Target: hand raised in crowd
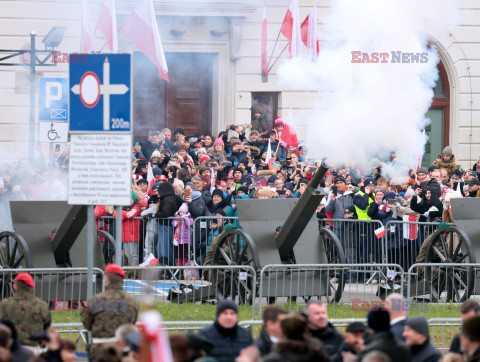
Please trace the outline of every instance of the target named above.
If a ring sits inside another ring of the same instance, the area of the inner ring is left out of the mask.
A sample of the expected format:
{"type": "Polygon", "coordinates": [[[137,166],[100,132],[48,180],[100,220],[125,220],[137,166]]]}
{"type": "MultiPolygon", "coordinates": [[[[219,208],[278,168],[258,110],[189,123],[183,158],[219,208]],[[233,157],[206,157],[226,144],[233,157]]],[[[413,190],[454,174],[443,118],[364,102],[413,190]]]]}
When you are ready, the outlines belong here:
{"type": "Polygon", "coordinates": [[[422,189],[421,188],[417,188],[415,191],[415,194],[418,196],[420,196],[422,192],[422,189]]]}

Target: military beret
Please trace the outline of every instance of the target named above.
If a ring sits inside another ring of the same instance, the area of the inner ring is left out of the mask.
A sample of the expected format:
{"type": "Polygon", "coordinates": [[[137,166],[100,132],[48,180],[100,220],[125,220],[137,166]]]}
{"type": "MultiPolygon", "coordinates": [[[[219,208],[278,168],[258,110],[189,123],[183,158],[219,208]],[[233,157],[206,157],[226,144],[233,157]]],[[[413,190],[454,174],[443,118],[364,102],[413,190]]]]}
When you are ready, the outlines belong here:
{"type": "Polygon", "coordinates": [[[123,269],[119,265],[115,264],[111,263],[113,264],[108,264],[105,269],[105,272],[108,273],[116,274],[124,278],[126,277],[126,275],[123,269]]]}
{"type": "Polygon", "coordinates": [[[35,287],[35,284],[33,279],[31,275],[23,272],[24,273],[20,273],[15,277],[15,281],[21,281],[33,288],[35,287]]]}

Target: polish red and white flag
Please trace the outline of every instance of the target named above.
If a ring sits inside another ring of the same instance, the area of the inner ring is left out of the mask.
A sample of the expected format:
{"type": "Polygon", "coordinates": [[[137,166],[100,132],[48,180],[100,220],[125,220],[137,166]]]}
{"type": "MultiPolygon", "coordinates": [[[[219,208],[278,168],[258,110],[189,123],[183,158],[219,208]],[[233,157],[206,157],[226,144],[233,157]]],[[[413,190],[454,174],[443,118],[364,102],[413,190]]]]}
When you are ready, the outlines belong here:
{"type": "Polygon", "coordinates": [[[95,38],[93,28],[91,23],[91,19],[89,7],[87,0],[83,0],[82,12],[81,35],[81,41],[80,52],[85,53],[89,53],[96,50],[95,45],[95,38]]]}
{"type": "Polygon", "coordinates": [[[110,51],[117,52],[118,50],[118,38],[116,17],[116,13],[115,4],[114,0],[105,0],[97,23],[97,28],[106,36],[108,43],[108,47],[110,51]]]}
{"type": "Polygon", "coordinates": [[[301,25],[301,35],[303,43],[307,46],[307,53],[310,58],[314,60],[317,59],[319,51],[319,44],[317,28],[317,17],[316,13],[317,8],[315,6],[301,25]]]}
{"type": "Polygon", "coordinates": [[[386,234],[385,228],[386,227],[382,226],[379,228],[374,230],[375,232],[376,237],[379,239],[385,236],[386,234]]]}
{"type": "Polygon", "coordinates": [[[289,49],[291,54],[291,58],[298,57],[302,55],[302,44],[300,23],[299,14],[299,9],[298,0],[292,0],[286,14],[281,28],[281,32],[289,41],[289,49]]]}
{"type": "Polygon", "coordinates": [[[152,0],[141,0],[140,2],[134,10],[127,18],[124,23],[120,26],[119,31],[151,60],[158,69],[160,78],[169,81],[167,65],[154,10],[152,0]]]}

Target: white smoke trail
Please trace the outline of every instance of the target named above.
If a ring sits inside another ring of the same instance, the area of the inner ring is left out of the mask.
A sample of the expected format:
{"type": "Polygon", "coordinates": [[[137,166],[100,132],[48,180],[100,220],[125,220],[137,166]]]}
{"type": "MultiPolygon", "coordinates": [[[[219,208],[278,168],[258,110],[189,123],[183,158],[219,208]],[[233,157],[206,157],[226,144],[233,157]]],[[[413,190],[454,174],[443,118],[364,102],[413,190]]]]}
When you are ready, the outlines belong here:
{"type": "MultiPolygon", "coordinates": [[[[423,154],[426,140],[421,131],[428,122],[424,116],[430,105],[433,95],[433,87],[438,76],[437,69],[438,58],[434,47],[428,47],[427,34],[436,35],[449,24],[441,1],[425,0],[420,1],[408,0],[336,0],[331,2],[330,14],[325,21],[325,33],[320,35],[323,45],[317,61],[296,58],[283,63],[278,70],[281,82],[299,90],[314,89],[320,93],[314,110],[304,122],[307,128],[309,155],[319,158],[326,156],[334,163],[356,163],[367,166],[373,157],[387,159],[392,150],[396,150],[398,162],[415,167],[419,156],[423,154]],[[364,53],[385,52],[389,54],[388,63],[352,63],[352,50],[364,53]],[[392,50],[404,53],[425,53],[428,57],[428,63],[392,63],[392,50]]],[[[395,176],[395,172],[404,174],[408,167],[389,170],[395,176]]]]}

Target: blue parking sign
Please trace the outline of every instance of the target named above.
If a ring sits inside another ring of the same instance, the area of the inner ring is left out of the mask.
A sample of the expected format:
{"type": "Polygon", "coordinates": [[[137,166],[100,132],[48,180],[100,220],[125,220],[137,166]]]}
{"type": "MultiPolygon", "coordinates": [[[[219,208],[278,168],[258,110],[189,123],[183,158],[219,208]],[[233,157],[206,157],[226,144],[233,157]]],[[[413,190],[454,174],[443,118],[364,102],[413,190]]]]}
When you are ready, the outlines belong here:
{"type": "Polygon", "coordinates": [[[131,81],[132,75],[130,54],[90,54],[86,55],[71,54],[69,66],[70,78],[69,82],[70,108],[70,132],[132,132],[132,100],[131,81]]]}
{"type": "Polygon", "coordinates": [[[68,78],[40,78],[39,83],[39,121],[68,121],[68,78]]]}

